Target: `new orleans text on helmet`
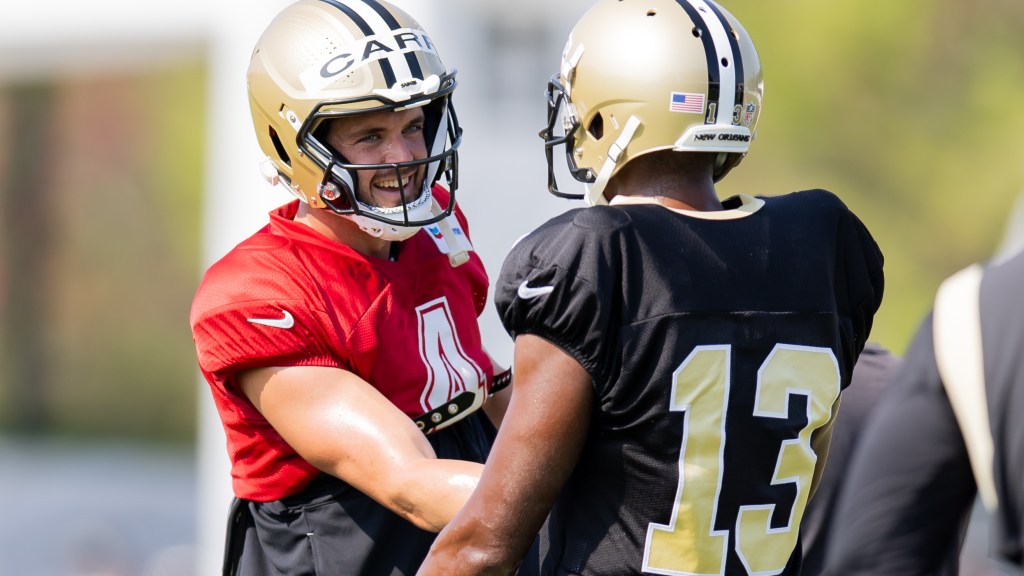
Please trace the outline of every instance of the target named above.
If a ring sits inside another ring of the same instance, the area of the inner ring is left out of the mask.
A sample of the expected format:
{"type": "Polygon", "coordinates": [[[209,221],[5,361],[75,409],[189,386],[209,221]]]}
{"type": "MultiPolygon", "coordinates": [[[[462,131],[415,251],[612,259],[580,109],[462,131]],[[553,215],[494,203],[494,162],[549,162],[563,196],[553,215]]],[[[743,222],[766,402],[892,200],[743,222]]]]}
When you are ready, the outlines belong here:
{"type": "Polygon", "coordinates": [[[713,140],[724,141],[734,141],[749,142],[751,138],[750,134],[738,133],[721,133],[719,134],[698,134],[694,136],[694,140],[699,141],[709,141],[713,140]]]}

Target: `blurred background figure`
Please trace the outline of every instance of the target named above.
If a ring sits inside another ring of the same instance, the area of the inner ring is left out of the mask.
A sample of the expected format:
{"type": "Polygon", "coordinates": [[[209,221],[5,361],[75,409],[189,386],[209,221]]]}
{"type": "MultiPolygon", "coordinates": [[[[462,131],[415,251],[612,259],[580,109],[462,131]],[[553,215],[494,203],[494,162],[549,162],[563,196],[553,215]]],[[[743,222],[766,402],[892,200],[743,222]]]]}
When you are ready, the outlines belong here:
{"type": "MultiPolygon", "coordinates": [[[[251,129],[241,81],[258,34],[286,2],[180,0],[157,9],[130,0],[7,2],[0,18],[0,489],[0,565],[0,574],[65,575],[69,527],[78,519],[110,523],[123,537],[130,566],[138,575],[187,554],[202,556],[200,541],[222,548],[223,513],[217,509],[212,527],[199,518],[200,499],[228,505],[209,485],[197,483],[208,472],[198,457],[212,412],[203,402],[188,325],[183,321],[203,268],[261,223],[267,211],[287,198],[268,192],[257,170],[258,149],[251,129]],[[205,190],[238,190],[240,198],[206,197],[205,190]]],[[[1024,180],[1016,138],[1024,129],[1024,110],[1010,96],[1024,91],[1024,77],[1006,71],[1024,69],[1024,3],[1003,1],[907,0],[868,8],[859,0],[765,2],[758,0],[722,0],[756,38],[763,61],[794,63],[769,71],[766,101],[771,111],[758,126],[758,150],[722,183],[723,196],[747,192],[782,193],[820,184],[839,191],[870,228],[886,255],[887,297],[877,317],[871,338],[901,356],[943,277],[992,253],[1001,240],[999,227],[982,223],[1005,221],[1024,180]]],[[[496,2],[465,0],[395,0],[435,35],[444,54],[460,54],[458,108],[465,135],[459,203],[473,222],[474,242],[492,278],[515,238],[568,207],[546,193],[545,162],[536,134],[546,121],[542,87],[572,25],[591,0],[496,2]]],[[[484,317],[484,342],[500,364],[509,364],[512,350],[491,306],[484,317]]],[[[211,453],[223,454],[223,441],[212,433],[211,453]]],[[[989,561],[971,562],[971,575],[988,569],[989,561]]]]}
{"type": "Polygon", "coordinates": [[[879,399],[902,362],[901,358],[876,342],[867,342],[854,368],[851,385],[843,391],[841,406],[833,429],[827,463],[820,482],[806,509],[801,526],[803,541],[803,562],[800,573],[805,576],[818,576],[824,567],[825,555],[831,534],[831,522],[839,496],[845,483],[850,459],[863,433],[865,423],[877,407],[879,399]]]}
{"type": "Polygon", "coordinates": [[[1017,450],[1024,435],[1017,417],[1024,377],[1020,354],[1024,308],[1019,302],[1024,283],[1024,195],[1014,205],[996,255],[982,265],[972,265],[942,282],[932,311],[923,319],[908,353],[908,363],[892,375],[896,378],[885,394],[875,395],[869,414],[858,410],[858,452],[851,458],[849,449],[840,468],[850,491],[830,498],[824,533],[834,533],[835,537],[821,539],[815,552],[818,568],[829,574],[956,574],[964,532],[975,515],[974,534],[982,524],[991,539],[981,556],[966,546],[963,567],[966,573],[1003,574],[1003,562],[1020,567],[1024,561],[1021,534],[1020,455],[1017,450]],[[991,554],[998,562],[985,562],[991,554]]]}
{"type": "Polygon", "coordinates": [[[1024,252],[1018,251],[959,271],[940,286],[932,313],[926,316],[910,347],[903,366],[864,429],[864,438],[849,467],[847,483],[832,518],[834,537],[829,546],[825,573],[832,575],[891,575],[951,573],[943,568],[943,552],[956,554],[973,505],[979,496],[991,514],[991,555],[1019,569],[1024,563],[1024,534],[1020,470],[1024,467],[1024,422],[1019,417],[1024,401],[1024,362],[1020,353],[1024,335],[1024,306],[1019,302],[1024,285],[1024,252]]]}

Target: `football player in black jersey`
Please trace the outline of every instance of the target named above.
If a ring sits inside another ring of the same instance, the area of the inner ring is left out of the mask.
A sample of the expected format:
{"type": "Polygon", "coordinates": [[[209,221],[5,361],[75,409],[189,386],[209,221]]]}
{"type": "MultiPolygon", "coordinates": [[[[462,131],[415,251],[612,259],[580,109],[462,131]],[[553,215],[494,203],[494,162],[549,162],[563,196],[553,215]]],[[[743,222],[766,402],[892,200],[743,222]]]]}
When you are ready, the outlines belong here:
{"type": "Polygon", "coordinates": [[[545,132],[552,192],[564,197],[554,174],[552,149],[564,143],[572,176],[586,183],[587,206],[555,217],[517,243],[503,265],[495,296],[502,323],[515,339],[513,393],[509,409],[476,491],[434,544],[419,574],[610,574],[798,574],[800,566],[800,521],[824,464],[831,425],[883,294],[882,254],[864,225],[835,195],[820,189],[773,197],[736,196],[720,201],[715,186],[747,153],[762,106],[762,69],[749,35],[730,13],[710,0],[599,1],[574,27],[549,90],[549,125],[545,132]]]}
{"type": "Polygon", "coordinates": [[[939,573],[943,550],[960,550],[964,528],[978,494],[991,513],[990,539],[993,555],[1019,569],[1024,563],[1024,402],[1024,303],[1024,251],[1013,256],[1000,256],[983,266],[977,264],[951,277],[940,288],[932,314],[923,321],[906,356],[904,363],[870,423],[854,460],[835,516],[826,574],[888,576],[939,573]],[[954,322],[966,310],[970,310],[970,322],[954,322]],[[973,281],[972,290],[958,295],[956,289],[973,281]],[[974,378],[965,376],[965,367],[974,366],[974,378]]]}

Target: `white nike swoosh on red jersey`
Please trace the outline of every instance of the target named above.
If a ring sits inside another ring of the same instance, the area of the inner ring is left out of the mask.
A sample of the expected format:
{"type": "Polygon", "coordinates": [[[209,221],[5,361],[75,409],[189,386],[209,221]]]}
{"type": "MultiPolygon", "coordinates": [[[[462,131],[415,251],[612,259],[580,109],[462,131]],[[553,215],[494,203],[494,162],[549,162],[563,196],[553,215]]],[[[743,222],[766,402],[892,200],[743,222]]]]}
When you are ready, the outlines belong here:
{"type": "Polygon", "coordinates": [[[251,323],[282,329],[291,329],[294,325],[294,319],[291,313],[282,309],[283,317],[279,319],[273,318],[250,318],[246,320],[251,323]]]}

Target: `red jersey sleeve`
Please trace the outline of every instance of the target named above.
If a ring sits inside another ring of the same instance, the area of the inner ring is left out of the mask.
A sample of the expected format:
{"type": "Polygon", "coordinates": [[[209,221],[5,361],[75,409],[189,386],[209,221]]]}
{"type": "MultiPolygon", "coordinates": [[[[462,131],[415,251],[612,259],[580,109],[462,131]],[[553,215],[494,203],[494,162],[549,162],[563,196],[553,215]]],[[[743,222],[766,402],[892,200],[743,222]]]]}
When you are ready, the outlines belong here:
{"type": "MultiPolygon", "coordinates": [[[[193,306],[191,323],[200,367],[206,372],[217,374],[227,370],[231,372],[257,367],[314,365],[346,368],[338,354],[336,335],[326,333],[324,329],[326,315],[316,307],[317,300],[309,297],[309,288],[303,286],[303,268],[300,262],[282,262],[281,251],[239,250],[211,267],[198,290],[193,306]]],[[[275,240],[268,235],[263,238],[269,242],[275,240]]]]}

